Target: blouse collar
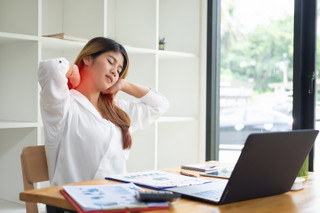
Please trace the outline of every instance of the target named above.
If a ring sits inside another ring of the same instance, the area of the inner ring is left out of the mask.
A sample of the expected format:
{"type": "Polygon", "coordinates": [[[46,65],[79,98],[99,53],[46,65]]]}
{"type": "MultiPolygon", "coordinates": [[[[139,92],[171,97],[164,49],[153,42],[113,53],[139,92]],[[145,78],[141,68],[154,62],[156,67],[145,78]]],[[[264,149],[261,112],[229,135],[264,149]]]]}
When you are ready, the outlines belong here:
{"type": "Polygon", "coordinates": [[[88,110],[94,114],[96,116],[100,118],[102,118],[101,114],[100,114],[90,101],[81,93],[78,91],[74,89],[71,89],[70,92],[72,96],[73,96],[76,101],[77,101],[88,110]]]}

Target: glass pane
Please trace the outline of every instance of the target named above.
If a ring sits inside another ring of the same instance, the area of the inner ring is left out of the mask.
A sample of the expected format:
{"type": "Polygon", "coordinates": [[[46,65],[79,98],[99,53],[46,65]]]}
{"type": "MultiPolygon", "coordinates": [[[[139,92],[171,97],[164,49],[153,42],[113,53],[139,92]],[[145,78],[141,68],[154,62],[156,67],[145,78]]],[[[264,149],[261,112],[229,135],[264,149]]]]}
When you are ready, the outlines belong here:
{"type": "Polygon", "coordinates": [[[247,136],[251,133],[275,131],[286,131],[292,129],[292,94],[293,62],[293,42],[294,0],[284,0],[280,1],[272,0],[267,1],[245,0],[221,0],[221,28],[220,95],[220,161],[236,162],[247,136]]]}

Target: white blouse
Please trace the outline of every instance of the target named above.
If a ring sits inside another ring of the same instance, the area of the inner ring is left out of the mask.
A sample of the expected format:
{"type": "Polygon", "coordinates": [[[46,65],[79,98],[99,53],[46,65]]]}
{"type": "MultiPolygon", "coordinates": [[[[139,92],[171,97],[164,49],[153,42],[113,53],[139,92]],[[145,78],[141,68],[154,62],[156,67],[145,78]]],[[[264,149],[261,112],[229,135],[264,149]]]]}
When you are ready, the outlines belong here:
{"type": "MultiPolygon", "coordinates": [[[[46,152],[51,185],[57,185],[100,178],[104,177],[111,174],[122,174],[126,172],[126,160],[130,151],[122,149],[122,135],[119,127],[106,119],[102,118],[100,114],[86,97],[76,90],[68,90],[66,74],[69,68],[69,62],[64,58],[57,58],[40,62],[38,76],[41,89],[41,98],[40,102],[42,119],[44,126],[46,152]]],[[[150,124],[168,109],[169,104],[166,98],[157,92],[150,90],[144,97],[140,98],[140,102],[119,100],[116,100],[116,104],[128,114],[131,120],[130,132],[132,133],[138,129],[142,129],[150,124]]]]}

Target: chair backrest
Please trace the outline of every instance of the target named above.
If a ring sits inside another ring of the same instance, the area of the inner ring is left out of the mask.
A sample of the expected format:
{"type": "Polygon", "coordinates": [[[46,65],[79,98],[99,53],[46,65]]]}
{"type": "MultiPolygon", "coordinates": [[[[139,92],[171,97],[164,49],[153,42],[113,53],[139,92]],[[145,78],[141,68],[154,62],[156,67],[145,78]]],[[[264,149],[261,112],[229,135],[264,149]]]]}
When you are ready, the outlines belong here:
{"type": "MultiPolygon", "coordinates": [[[[49,179],[47,163],[44,144],[39,146],[32,146],[24,147],[23,149],[20,157],[22,170],[24,189],[25,191],[34,189],[34,183],[50,180],[49,179]]],[[[27,213],[34,213],[38,212],[38,208],[36,203],[26,202],[26,207],[27,213]]]]}

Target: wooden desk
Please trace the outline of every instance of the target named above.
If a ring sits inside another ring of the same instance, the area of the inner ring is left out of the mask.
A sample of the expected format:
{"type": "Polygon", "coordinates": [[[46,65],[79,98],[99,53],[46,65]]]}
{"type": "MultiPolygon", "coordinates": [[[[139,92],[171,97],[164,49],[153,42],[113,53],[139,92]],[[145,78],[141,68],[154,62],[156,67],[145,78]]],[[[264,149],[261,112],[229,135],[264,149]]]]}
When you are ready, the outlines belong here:
{"type": "MultiPolygon", "coordinates": [[[[320,206],[320,176],[315,173],[310,173],[309,178],[304,184],[304,189],[299,191],[291,191],[287,193],[279,195],[262,198],[223,205],[220,206],[182,198],[176,201],[172,202],[172,206],[170,210],[152,211],[153,213],[158,212],[186,213],[187,212],[209,212],[213,213],[228,212],[288,212],[292,213],[295,212],[319,212],[320,206]]],[[[75,210],[71,205],[59,192],[62,186],[54,186],[56,187],[51,187],[27,191],[20,193],[20,200],[30,202],[35,202],[68,209],[75,210]]],[[[101,179],[99,180],[94,180],[70,184],[68,185],[88,185],[109,184],[118,183],[118,182],[101,179]]],[[[163,170],[165,171],[177,173],[181,170],[177,167],[176,168],[166,169],[163,170]]],[[[197,175],[199,174],[196,172],[187,171],[197,175]]]]}

